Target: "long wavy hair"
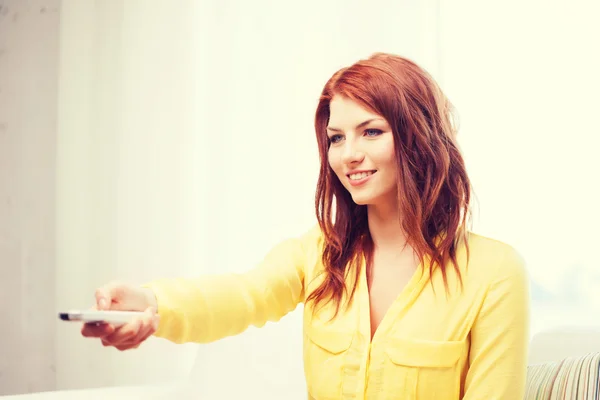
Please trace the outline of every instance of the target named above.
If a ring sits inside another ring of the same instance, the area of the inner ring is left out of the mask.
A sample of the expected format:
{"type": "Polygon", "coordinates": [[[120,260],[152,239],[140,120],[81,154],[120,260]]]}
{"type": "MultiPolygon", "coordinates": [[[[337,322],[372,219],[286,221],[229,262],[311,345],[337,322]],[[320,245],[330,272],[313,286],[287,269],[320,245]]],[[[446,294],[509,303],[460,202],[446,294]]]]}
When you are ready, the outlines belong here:
{"type": "Polygon", "coordinates": [[[457,261],[457,249],[462,241],[467,246],[467,225],[470,221],[470,209],[471,187],[464,161],[456,141],[456,129],[453,116],[453,107],[432,77],[412,61],[392,54],[376,53],[370,57],[338,71],[327,82],[321,94],[315,116],[315,126],[321,165],[315,199],[316,213],[324,239],[322,259],[325,277],[321,284],[308,295],[307,302],[314,301],[315,308],[333,301],[338,314],[344,296],[349,305],[356,290],[363,256],[369,266],[373,257],[374,245],[368,229],[367,205],[356,205],[328,163],[329,142],[326,131],[330,115],[330,102],[335,95],[343,96],[357,102],[369,110],[385,118],[392,128],[395,154],[399,167],[397,182],[397,197],[402,226],[409,244],[423,263],[426,258],[430,260],[428,268],[432,273],[435,264],[441,268],[445,287],[448,291],[447,268],[451,263],[463,285],[457,261]],[[346,284],[349,271],[354,271],[352,283],[346,284]]]}

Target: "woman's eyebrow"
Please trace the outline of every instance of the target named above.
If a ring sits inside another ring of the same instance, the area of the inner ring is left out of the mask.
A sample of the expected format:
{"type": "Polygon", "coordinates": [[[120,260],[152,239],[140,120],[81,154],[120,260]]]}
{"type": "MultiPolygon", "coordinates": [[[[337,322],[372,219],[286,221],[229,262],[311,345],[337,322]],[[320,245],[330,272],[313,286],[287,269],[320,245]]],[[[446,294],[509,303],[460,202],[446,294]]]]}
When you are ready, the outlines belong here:
{"type": "MultiPolygon", "coordinates": [[[[384,121],[383,119],[379,118],[374,118],[372,119],[367,120],[363,122],[362,122],[355,127],[355,129],[359,129],[374,121],[378,121],[379,120],[384,121]]],[[[338,132],[342,132],[342,130],[341,129],[329,126],[327,126],[326,129],[331,131],[338,132]]]]}

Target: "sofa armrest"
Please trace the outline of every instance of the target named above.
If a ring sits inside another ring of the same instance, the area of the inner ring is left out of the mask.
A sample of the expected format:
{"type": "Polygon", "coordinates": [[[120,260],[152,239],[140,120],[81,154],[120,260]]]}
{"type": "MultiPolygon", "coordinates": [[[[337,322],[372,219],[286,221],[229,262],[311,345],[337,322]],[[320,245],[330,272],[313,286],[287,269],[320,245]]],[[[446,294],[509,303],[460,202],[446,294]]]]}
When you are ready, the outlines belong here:
{"type": "Polygon", "coordinates": [[[528,364],[532,365],[555,361],[559,361],[567,357],[579,357],[589,353],[600,352],[600,326],[595,326],[583,327],[567,326],[565,327],[560,327],[536,333],[533,337],[530,346],[529,360],[528,364]]]}
{"type": "Polygon", "coordinates": [[[64,390],[5,396],[0,396],[0,400],[79,400],[83,399],[88,400],[104,400],[109,399],[113,400],[138,399],[152,399],[178,392],[183,385],[179,383],[169,383],[167,384],[157,384],[137,386],[126,386],[97,388],[74,390],[64,390]]]}

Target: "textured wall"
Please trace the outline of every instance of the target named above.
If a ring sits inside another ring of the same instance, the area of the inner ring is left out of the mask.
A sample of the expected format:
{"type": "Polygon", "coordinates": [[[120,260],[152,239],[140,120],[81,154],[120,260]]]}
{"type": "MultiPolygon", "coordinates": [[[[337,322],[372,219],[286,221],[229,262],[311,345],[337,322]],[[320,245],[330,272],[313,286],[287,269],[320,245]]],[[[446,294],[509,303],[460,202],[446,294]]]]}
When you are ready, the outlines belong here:
{"type": "Polygon", "coordinates": [[[54,255],[55,237],[55,161],[59,19],[59,0],[0,0],[0,313],[2,320],[0,331],[0,395],[48,390],[55,388],[54,352],[55,334],[55,301],[54,255]]]}

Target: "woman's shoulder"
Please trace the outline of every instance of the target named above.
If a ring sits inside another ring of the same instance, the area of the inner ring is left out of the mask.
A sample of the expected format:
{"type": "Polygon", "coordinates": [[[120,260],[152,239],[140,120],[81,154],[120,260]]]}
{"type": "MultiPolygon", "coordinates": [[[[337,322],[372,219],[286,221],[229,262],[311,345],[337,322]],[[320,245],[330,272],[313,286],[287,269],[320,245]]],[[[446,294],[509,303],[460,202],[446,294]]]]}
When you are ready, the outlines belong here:
{"type": "Polygon", "coordinates": [[[309,243],[317,244],[322,240],[323,236],[323,234],[319,224],[315,222],[307,231],[306,230],[302,236],[303,239],[309,243]]]}
{"type": "Polygon", "coordinates": [[[513,252],[517,250],[513,245],[506,241],[500,239],[487,236],[482,234],[469,231],[467,237],[468,235],[468,242],[469,248],[474,251],[487,252],[492,252],[496,255],[499,254],[503,254],[507,252],[513,252]]]}
{"type": "Polygon", "coordinates": [[[305,276],[310,280],[319,275],[323,271],[322,258],[325,241],[324,240],[324,235],[318,223],[314,223],[310,228],[305,230],[301,235],[296,238],[297,243],[300,247],[302,252],[305,276]]]}
{"type": "Polygon", "coordinates": [[[318,224],[314,224],[307,229],[306,228],[295,235],[291,236],[279,243],[276,247],[276,249],[283,249],[280,251],[288,252],[292,251],[297,254],[301,254],[303,259],[310,256],[318,253],[321,251],[323,240],[323,235],[318,224]]]}
{"type": "Polygon", "coordinates": [[[468,236],[468,268],[474,277],[478,277],[486,280],[490,279],[523,278],[526,274],[526,263],[524,258],[515,246],[505,241],[469,231],[468,236]]]}

